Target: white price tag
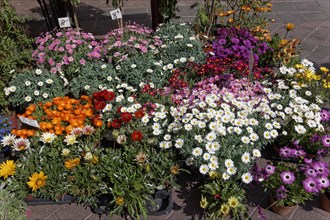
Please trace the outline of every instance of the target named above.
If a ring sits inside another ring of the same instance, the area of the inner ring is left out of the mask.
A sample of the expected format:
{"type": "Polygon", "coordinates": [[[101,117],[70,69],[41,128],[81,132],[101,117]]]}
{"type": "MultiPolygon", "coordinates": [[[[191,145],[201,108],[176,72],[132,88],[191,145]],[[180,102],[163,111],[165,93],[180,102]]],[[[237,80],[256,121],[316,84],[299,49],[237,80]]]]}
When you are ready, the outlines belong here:
{"type": "Polygon", "coordinates": [[[20,121],[25,124],[35,127],[40,128],[40,127],[37,121],[35,120],[34,120],[20,116],[19,117],[20,121]]]}
{"type": "Polygon", "coordinates": [[[62,18],[58,18],[58,21],[61,29],[62,28],[71,27],[70,18],[68,17],[60,17],[62,18]]]}
{"type": "Polygon", "coordinates": [[[112,20],[116,20],[122,18],[122,15],[120,9],[116,9],[111,11],[110,10],[110,14],[112,18],[112,20]]]}

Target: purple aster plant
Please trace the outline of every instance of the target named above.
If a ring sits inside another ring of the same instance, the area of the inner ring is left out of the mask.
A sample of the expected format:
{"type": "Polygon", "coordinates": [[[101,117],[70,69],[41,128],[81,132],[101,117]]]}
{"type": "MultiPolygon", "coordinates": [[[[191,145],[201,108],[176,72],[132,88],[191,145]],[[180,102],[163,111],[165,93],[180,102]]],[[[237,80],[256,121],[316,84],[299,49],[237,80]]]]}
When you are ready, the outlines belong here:
{"type": "Polygon", "coordinates": [[[284,184],[288,184],[288,185],[292,184],[295,180],[296,179],[294,173],[289,171],[285,171],[280,174],[281,179],[284,184]]]}
{"type": "Polygon", "coordinates": [[[306,192],[313,193],[318,193],[319,191],[318,183],[317,182],[314,178],[309,177],[307,178],[306,179],[302,181],[303,186],[306,192]]]}
{"type": "Polygon", "coordinates": [[[271,175],[274,174],[276,169],[275,166],[268,164],[265,168],[265,172],[267,175],[271,175]]]}
{"type": "Polygon", "coordinates": [[[330,119],[330,111],[326,110],[327,109],[322,109],[320,112],[320,116],[322,121],[325,122],[329,121],[330,119]]]}

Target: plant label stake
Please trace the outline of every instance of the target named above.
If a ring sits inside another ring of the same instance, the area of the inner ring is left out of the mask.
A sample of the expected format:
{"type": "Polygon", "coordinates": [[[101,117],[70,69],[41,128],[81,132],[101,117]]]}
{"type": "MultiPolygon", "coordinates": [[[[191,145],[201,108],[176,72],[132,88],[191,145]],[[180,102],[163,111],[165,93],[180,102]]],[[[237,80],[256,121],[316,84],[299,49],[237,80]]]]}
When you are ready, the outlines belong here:
{"type": "Polygon", "coordinates": [[[119,8],[111,11],[110,12],[110,13],[112,20],[119,20],[117,19],[121,20],[116,22],[118,22],[118,26],[121,28],[123,27],[122,22],[122,14],[120,9],[119,8]]]}
{"type": "Polygon", "coordinates": [[[68,17],[60,17],[62,18],[58,18],[58,20],[60,28],[64,28],[71,27],[70,18],[68,17]]]}
{"type": "Polygon", "coordinates": [[[34,120],[20,116],[19,117],[20,121],[25,124],[29,125],[33,127],[40,128],[40,127],[37,121],[35,120],[34,120]]]}

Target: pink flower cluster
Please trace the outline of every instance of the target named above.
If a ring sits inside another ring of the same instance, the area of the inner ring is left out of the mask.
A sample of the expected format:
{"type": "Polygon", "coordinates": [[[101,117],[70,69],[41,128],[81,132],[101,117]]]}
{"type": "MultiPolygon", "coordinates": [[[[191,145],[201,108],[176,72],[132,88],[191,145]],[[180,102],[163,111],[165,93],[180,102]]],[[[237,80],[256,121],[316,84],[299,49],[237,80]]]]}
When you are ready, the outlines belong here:
{"type": "Polygon", "coordinates": [[[68,29],[61,31],[48,32],[43,35],[38,37],[36,41],[37,49],[33,52],[32,56],[36,61],[37,65],[42,66],[49,70],[53,73],[61,72],[68,66],[74,64],[74,66],[85,65],[86,63],[86,58],[94,59],[92,58],[101,59],[101,47],[99,43],[95,40],[94,36],[90,33],[86,33],[74,30],[75,29],[68,29]]]}
{"type": "Polygon", "coordinates": [[[147,27],[136,24],[129,25],[122,28],[116,29],[106,34],[102,43],[103,52],[107,56],[109,61],[112,62],[112,58],[115,58],[115,60],[125,60],[128,56],[128,52],[132,52],[135,50],[138,52],[143,54],[148,52],[151,49],[161,46],[162,42],[160,38],[155,36],[152,36],[153,30],[147,27]]]}

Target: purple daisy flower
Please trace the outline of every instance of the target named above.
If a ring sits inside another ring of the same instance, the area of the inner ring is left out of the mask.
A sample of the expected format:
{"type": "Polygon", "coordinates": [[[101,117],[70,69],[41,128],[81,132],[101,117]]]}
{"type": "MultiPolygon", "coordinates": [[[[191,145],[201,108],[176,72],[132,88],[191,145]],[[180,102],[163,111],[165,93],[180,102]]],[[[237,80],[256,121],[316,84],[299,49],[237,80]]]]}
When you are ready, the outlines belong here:
{"type": "Polygon", "coordinates": [[[276,170],[275,166],[268,164],[265,168],[265,170],[266,174],[271,175],[275,173],[275,168],[276,170]]]}
{"type": "Polygon", "coordinates": [[[300,149],[295,151],[295,156],[298,157],[305,157],[306,156],[306,152],[303,150],[300,149]]]}
{"type": "Polygon", "coordinates": [[[315,170],[311,168],[307,168],[305,172],[305,175],[309,177],[316,177],[317,175],[316,171],[315,170]]]}
{"type": "Polygon", "coordinates": [[[319,191],[317,182],[312,178],[308,178],[302,181],[303,185],[303,186],[306,191],[306,192],[313,193],[318,193],[319,191]]]}
{"type": "Polygon", "coordinates": [[[328,152],[328,150],[323,148],[324,149],[320,149],[317,151],[317,155],[320,157],[325,157],[328,152]]]}
{"type": "Polygon", "coordinates": [[[329,187],[330,185],[329,179],[325,176],[320,177],[318,180],[317,179],[319,187],[322,189],[322,188],[325,189],[329,187]]]}
{"type": "Polygon", "coordinates": [[[315,135],[314,133],[310,139],[311,142],[315,143],[319,141],[321,139],[319,135],[315,133],[315,135]]]}
{"type": "Polygon", "coordinates": [[[330,111],[328,111],[324,109],[323,108],[320,112],[320,116],[322,121],[326,121],[325,122],[330,120],[330,111]]]}
{"type": "Polygon", "coordinates": [[[280,148],[280,153],[279,151],[280,156],[286,158],[287,157],[291,157],[292,153],[291,152],[292,149],[287,147],[284,147],[280,148]]]}
{"type": "Polygon", "coordinates": [[[283,185],[282,185],[277,189],[275,191],[275,196],[276,200],[281,200],[286,198],[287,196],[286,191],[287,193],[287,191],[283,185]]]}
{"type": "Polygon", "coordinates": [[[322,161],[318,161],[318,162],[313,163],[312,166],[314,170],[315,170],[318,175],[325,176],[329,175],[329,168],[327,162],[322,161]]]}
{"type": "Polygon", "coordinates": [[[310,158],[304,158],[304,162],[307,164],[308,164],[312,163],[312,159],[310,158]]]}
{"type": "Polygon", "coordinates": [[[324,135],[322,138],[322,142],[323,146],[328,147],[330,147],[330,134],[326,134],[328,135],[324,135]]]}
{"type": "Polygon", "coordinates": [[[295,181],[295,177],[293,172],[287,171],[285,171],[280,174],[281,179],[284,184],[291,184],[295,181]]]}

